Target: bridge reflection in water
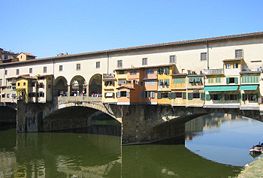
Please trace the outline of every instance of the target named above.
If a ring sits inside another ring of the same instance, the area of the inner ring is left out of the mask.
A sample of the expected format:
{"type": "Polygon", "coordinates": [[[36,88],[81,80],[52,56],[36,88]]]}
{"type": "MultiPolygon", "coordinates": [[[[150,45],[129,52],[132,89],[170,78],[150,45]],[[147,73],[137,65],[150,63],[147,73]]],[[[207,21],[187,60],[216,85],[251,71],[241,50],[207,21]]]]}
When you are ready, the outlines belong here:
{"type": "MultiPolygon", "coordinates": [[[[224,177],[236,175],[240,171],[240,167],[234,167],[216,163],[205,159],[191,152],[182,145],[155,145],[131,146],[121,147],[121,141],[119,137],[82,134],[62,133],[38,133],[34,134],[19,134],[15,137],[11,137],[13,146],[2,144],[11,140],[3,140],[0,149],[0,177],[13,177],[28,178],[33,177],[37,178],[82,177],[82,178],[89,177],[95,178],[104,177],[132,177],[168,177],[172,176],[177,177],[224,177]]],[[[9,130],[0,132],[0,138],[3,138],[7,135],[15,135],[15,130],[9,130]]]]}

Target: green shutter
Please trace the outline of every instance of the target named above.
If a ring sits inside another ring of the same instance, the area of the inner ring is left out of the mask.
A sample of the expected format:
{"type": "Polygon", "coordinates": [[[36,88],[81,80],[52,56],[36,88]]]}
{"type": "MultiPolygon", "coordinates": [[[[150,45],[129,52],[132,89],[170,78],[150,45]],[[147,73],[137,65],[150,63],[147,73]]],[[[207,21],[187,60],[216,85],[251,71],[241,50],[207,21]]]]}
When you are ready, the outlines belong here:
{"type": "Polygon", "coordinates": [[[174,91],[172,94],[171,92],[172,98],[173,99],[177,98],[176,97],[176,93],[174,91]]]}
{"type": "Polygon", "coordinates": [[[206,94],[206,101],[210,101],[211,99],[210,94],[206,94]]]}
{"type": "Polygon", "coordinates": [[[172,99],[172,93],[169,92],[168,94],[168,98],[171,99],[172,99]]]}
{"type": "Polygon", "coordinates": [[[226,78],[226,82],[228,85],[230,80],[228,79],[230,78],[226,78]]]}
{"type": "Polygon", "coordinates": [[[188,93],[188,100],[192,100],[193,98],[193,93],[188,93]]]}
{"type": "Polygon", "coordinates": [[[234,78],[235,85],[236,84],[238,84],[238,78],[234,78]]]}
{"type": "Polygon", "coordinates": [[[186,92],[184,92],[182,93],[183,99],[186,99],[186,92]]]}
{"type": "Polygon", "coordinates": [[[161,92],[158,92],[157,95],[157,99],[161,99],[161,92]]]}

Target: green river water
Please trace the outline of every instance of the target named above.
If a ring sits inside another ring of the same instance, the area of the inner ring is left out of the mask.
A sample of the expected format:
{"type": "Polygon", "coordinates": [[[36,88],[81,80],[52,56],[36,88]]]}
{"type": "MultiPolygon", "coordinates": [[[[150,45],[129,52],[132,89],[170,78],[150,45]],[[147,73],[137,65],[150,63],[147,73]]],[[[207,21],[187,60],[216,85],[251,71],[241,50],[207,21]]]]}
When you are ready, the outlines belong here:
{"type": "Polygon", "coordinates": [[[233,119],[204,117],[190,122],[186,124],[186,138],[185,145],[149,145],[121,146],[121,141],[120,137],[74,133],[42,133],[16,134],[14,129],[0,131],[0,178],[67,178],[98,178],[102,177],[117,178],[157,178],[168,177],[191,178],[204,178],[233,177],[237,175],[245,164],[251,162],[254,158],[248,154],[248,150],[251,145],[263,138],[257,133],[262,133],[263,123],[248,119],[233,119]]]}

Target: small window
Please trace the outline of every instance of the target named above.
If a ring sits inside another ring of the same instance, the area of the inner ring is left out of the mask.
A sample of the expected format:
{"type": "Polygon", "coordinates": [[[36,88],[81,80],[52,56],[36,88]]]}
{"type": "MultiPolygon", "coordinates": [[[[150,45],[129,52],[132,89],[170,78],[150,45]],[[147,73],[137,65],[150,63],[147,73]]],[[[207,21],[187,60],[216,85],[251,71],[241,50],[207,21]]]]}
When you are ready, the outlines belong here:
{"type": "Polygon", "coordinates": [[[182,98],[183,97],[183,93],[181,92],[176,92],[175,94],[176,98],[182,98]]]}
{"type": "Polygon", "coordinates": [[[96,62],[96,68],[100,68],[100,62],[96,62]]]}
{"type": "Polygon", "coordinates": [[[234,69],[238,68],[238,63],[235,63],[233,66],[233,68],[236,68],[234,69]]]}
{"type": "Polygon", "coordinates": [[[176,62],[176,56],[174,55],[170,55],[170,59],[169,62],[173,64],[177,63],[176,62]]]}
{"type": "Polygon", "coordinates": [[[229,64],[227,64],[225,65],[226,69],[230,69],[231,67],[231,65],[229,64]]]}
{"type": "Polygon", "coordinates": [[[127,97],[127,92],[125,91],[121,91],[120,93],[120,97],[127,97]]]}
{"type": "Polygon", "coordinates": [[[20,86],[20,82],[19,81],[17,85],[20,86]]]}
{"type": "Polygon", "coordinates": [[[8,73],[7,69],[6,71],[5,69],[5,75],[9,74],[8,73]]]}
{"type": "Polygon", "coordinates": [[[243,58],[243,49],[238,49],[236,50],[235,51],[235,58],[243,58]]]}
{"type": "Polygon", "coordinates": [[[130,73],[130,75],[136,75],[137,74],[137,70],[131,70],[130,73]]]}
{"type": "Polygon", "coordinates": [[[26,86],[26,83],[24,81],[23,86],[26,86]]]}
{"type": "Polygon", "coordinates": [[[143,58],[142,61],[142,65],[147,65],[147,58],[143,58]]]}
{"type": "Polygon", "coordinates": [[[31,75],[32,71],[32,68],[29,68],[29,72],[31,75]]]}
{"type": "Polygon", "coordinates": [[[43,73],[47,73],[47,67],[45,65],[43,68],[43,73]]]}
{"type": "Polygon", "coordinates": [[[200,54],[200,60],[202,61],[207,60],[207,54],[208,53],[204,52],[200,54]]]}
{"type": "Polygon", "coordinates": [[[16,69],[16,75],[19,75],[19,69],[16,69]]]}
{"type": "Polygon", "coordinates": [[[80,64],[76,64],[76,70],[80,70],[81,69],[81,65],[80,64]]]}
{"type": "Polygon", "coordinates": [[[59,71],[63,71],[63,65],[59,65],[59,71]]]}
{"type": "Polygon", "coordinates": [[[200,98],[200,93],[193,93],[193,98],[200,98]]]}
{"type": "Polygon", "coordinates": [[[146,74],[153,74],[154,72],[154,70],[152,69],[146,69],[146,74]]]}
{"type": "Polygon", "coordinates": [[[118,68],[122,68],[123,64],[122,65],[122,60],[118,60],[117,62],[117,66],[118,68]]]}
{"type": "Polygon", "coordinates": [[[44,83],[39,83],[38,87],[40,88],[44,88],[44,83]]]}

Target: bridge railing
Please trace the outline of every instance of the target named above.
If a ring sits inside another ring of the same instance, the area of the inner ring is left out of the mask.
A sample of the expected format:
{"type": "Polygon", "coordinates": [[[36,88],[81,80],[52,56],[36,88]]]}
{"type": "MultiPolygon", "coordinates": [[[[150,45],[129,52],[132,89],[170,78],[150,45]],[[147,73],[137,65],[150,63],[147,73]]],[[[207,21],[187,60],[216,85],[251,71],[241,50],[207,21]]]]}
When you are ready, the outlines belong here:
{"type": "Polygon", "coordinates": [[[103,100],[102,99],[101,97],[97,97],[83,96],[59,96],[58,99],[58,103],[66,103],[75,102],[73,103],[78,102],[86,102],[99,103],[103,100]]]}

